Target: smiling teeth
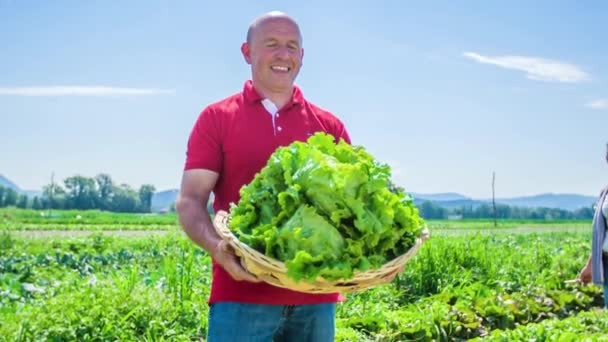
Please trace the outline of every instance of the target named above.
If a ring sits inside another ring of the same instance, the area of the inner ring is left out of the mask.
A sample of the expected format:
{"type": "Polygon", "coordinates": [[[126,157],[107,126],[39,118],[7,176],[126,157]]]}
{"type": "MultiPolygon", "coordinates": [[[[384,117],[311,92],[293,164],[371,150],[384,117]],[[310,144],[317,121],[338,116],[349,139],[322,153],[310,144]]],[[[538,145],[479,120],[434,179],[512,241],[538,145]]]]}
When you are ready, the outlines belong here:
{"type": "Polygon", "coordinates": [[[284,71],[288,71],[289,69],[288,67],[278,66],[273,66],[272,69],[275,70],[284,71]]]}

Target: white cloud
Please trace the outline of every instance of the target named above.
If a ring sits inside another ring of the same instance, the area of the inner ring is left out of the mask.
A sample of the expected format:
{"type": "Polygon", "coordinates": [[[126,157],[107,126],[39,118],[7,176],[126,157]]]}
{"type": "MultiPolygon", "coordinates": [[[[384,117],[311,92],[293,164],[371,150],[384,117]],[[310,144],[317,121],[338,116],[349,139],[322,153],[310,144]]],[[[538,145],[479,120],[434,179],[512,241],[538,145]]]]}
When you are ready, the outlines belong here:
{"type": "Polygon", "coordinates": [[[595,100],[588,103],[587,104],[588,107],[595,109],[608,109],[608,99],[598,99],[600,100],[595,100]]]}
{"type": "Polygon", "coordinates": [[[173,94],[176,90],[131,88],[122,88],[98,86],[42,86],[40,87],[22,87],[0,88],[0,96],[4,95],[7,96],[130,96],[153,95],[173,94]]]}
{"type": "Polygon", "coordinates": [[[558,61],[540,58],[519,56],[484,56],[471,52],[465,52],[464,56],[480,63],[490,64],[509,69],[524,71],[527,78],[534,80],[543,81],[571,83],[576,83],[588,80],[591,77],[578,66],[571,64],[558,61]]]}

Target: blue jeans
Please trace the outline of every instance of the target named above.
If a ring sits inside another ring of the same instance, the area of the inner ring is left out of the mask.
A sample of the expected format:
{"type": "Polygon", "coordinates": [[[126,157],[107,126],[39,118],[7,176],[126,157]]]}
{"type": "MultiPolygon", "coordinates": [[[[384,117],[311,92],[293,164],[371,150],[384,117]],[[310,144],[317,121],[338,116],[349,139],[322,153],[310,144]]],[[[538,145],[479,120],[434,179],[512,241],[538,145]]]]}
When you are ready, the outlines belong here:
{"type": "Polygon", "coordinates": [[[314,342],[334,342],[336,303],[330,303],[303,305],[272,305],[219,302],[210,305],[207,337],[209,342],[249,341],[254,342],[278,341],[301,342],[307,341],[314,342]]]}
{"type": "Polygon", "coordinates": [[[604,304],[604,306],[607,310],[608,308],[608,285],[605,283],[603,286],[604,304]]]}

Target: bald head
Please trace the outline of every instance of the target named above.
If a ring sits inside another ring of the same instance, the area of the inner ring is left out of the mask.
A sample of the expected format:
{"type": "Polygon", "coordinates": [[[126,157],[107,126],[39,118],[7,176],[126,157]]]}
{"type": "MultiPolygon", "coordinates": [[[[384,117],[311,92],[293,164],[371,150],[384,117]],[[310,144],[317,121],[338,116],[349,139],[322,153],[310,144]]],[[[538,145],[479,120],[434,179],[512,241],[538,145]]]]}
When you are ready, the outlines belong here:
{"type": "Polygon", "coordinates": [[[291,17],[284,12],[276,11],[271,11],[260,16],[254,19],[250,25],[247,32],[247,44],[251,44],[254,35],[257,29],[264,23],[271,20],[283,20],[287,21],[291,23],[296,27],[300,40],[300,45],[302,42],[302,36],[299,27],[298,23],[291,17]]]}

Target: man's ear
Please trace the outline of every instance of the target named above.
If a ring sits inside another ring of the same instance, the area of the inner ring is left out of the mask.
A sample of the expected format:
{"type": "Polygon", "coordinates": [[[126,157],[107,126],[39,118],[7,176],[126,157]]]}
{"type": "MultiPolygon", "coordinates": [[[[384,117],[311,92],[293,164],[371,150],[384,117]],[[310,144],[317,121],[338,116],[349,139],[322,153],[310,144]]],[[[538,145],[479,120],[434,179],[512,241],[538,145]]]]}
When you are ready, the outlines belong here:
{"type": "Polygon", "coordinates": [[[247,64],[251,64],[251,52],[247,42],[244,42],[241,46],[241,51],[244,58],[247,63],[247,64]]]}

